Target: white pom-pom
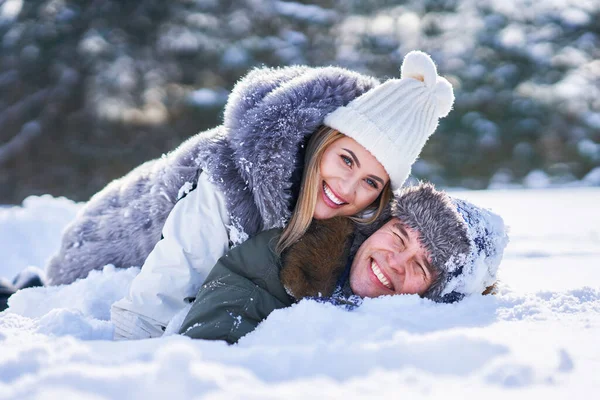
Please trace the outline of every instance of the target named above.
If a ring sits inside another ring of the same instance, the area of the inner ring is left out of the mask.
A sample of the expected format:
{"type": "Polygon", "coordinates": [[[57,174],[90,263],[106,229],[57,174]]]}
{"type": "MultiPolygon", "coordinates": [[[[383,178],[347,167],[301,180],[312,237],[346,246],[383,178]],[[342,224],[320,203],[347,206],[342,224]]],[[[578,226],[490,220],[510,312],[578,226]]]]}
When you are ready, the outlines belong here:
{"type": "Polygon", "coordinates": [[[420,51],[410,51],[405,57],[401,69],[401,78],[413,78],[424,82],[427,87],[433,88],[437,80],[437,70],[433,61],[429,55],[420,51]]]}
{"type": "Polygon", "coordinates": [[[442,118],[447,116],[451,110],[454,102],[454,95],[452,86],[449,81],[442,77],[438,77],[437,80],[434,91],[437,102],[437,110],[438,118],[442,118]]]}

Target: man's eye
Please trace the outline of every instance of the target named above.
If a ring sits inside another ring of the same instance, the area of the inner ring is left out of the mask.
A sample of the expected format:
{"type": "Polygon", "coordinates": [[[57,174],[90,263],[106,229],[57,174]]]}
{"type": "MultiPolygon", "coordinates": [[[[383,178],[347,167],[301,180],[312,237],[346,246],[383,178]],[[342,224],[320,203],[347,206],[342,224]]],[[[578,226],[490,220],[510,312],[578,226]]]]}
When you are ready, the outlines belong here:
{"type": "Polygon", "coordinates": [[[394,235],[397,237],[398,241],[403,248],[405,247],[405,244],[403,239],[399,234],[394,232],[394,235]]]}
{"type": "Polygon", "coordinates": [[[423,276],[423,280],[426,281],[427,279],[427,275],[425,269],[422,265],[419,264],[419,267],[423,276]]]}
{"type": "Polygon", "coordinates": [[[341,155],[341,157],[345,164],[346,164],[350,167],[352,167],[353,163],[351,159],[348,157],[344,155],[341,155]]]}

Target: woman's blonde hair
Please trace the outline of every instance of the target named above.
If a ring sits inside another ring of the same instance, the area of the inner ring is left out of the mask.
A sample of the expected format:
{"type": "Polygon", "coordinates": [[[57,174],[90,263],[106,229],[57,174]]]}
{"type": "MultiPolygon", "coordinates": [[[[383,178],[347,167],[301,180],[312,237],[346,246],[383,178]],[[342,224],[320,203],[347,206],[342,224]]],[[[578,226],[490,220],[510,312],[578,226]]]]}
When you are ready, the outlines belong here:
{"type": "MultiPolygon", "coordinates": [[[[312,221],[320,188],[318,180],[321,160],[325,151],[330,144],[346,136],[344,134],[330,127],[322,126],[312,136],[308,141],[305,159],[305,165],[302,177],[302,182],[297,202],[289,222],[284,229],[275,249],[280,254],[300,239],[305,233],[312,221]]],[[[377,200],[363,211],[366,217],[351,216],[351,219],[358,223],[368,224],[375,220],[389,203],[391,196],[390,182],[387,182],[377,200]]]]}

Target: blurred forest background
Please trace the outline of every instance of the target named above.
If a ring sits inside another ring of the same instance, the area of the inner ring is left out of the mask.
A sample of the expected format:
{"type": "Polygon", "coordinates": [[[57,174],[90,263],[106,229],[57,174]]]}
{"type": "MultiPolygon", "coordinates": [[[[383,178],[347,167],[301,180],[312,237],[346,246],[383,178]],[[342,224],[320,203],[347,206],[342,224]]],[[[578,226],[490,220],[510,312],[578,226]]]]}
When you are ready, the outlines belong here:
{"type": "Polygon", "coordinates": [[[0,0],[0,204],[18,203],[27,195],[48,193],[84,201],[110,181],[147,160],[170,151],[188,137],[220,123],[227,96],[234,83],[252,67],[299,64],[342,66],[382,78],[398,77],[402,59],[408,51],[419,48],[431,54],[441,72],[455,85],[456,108],[442,123],[413,169],[413,175],[446,187],[486,188],[491,187],[567,185],[600,185],[600,0],[326,0],[322,1],[218,0],[0,0]]]}

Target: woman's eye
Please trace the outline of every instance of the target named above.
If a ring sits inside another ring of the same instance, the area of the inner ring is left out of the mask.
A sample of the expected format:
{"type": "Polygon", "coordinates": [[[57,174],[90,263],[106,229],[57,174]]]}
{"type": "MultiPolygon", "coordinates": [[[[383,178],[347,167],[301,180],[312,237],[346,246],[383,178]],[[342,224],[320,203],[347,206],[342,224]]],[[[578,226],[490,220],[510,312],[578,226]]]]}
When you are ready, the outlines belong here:
{"type": "Polygon", "coordinates": [[[376,189],[378,189],[378,185],[377,184],[373,179],[368,178],[365,180],[367,183],[367,184],[376,189]]]}
{"type": "Polygon", "coordinates": [[[353,162],[352,161],[350,158],[344,155],[341,155],[341,157],[345,164],[346,164],[350,167],[352,167],[353,162]]]}

